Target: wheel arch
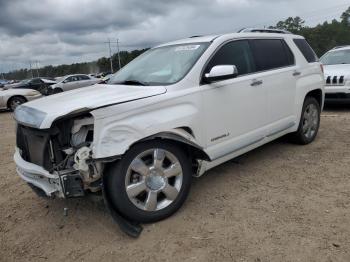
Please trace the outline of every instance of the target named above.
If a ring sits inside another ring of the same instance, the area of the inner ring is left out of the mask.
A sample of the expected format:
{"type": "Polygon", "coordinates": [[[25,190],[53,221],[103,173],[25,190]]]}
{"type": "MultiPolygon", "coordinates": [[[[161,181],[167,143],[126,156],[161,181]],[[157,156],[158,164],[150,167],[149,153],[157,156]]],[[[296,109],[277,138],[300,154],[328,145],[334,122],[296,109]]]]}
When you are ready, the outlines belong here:
{"type": "Polygon", "coordinates": [[[105,162],[113,162],[122,158],[122,157],[129,149],[135,145],[146,141],[157,140],[162,140],[168,142],[175,143],[186,149],[186,153],[187,153],[194,159],[209,161],[211,161],[210,157],[204,150],[196,141],[194,137],[191,129],[187,127],[180,127],[174,129],[160,132],[153,134],[135,141],[129,145],[127,150],[123,154],[119,155],[111,156],[103,158],[97,158],[94,160],[105,162]]]}
{"type": "Polygon", "coordinates": [[[188,153],[196,159],[210,161],[210,157],[208,155],[201,146],[198,145],[195,141],[190,128],[182,127],[169,131],[161,132],[147,137],[142,139],[141,140],[134,143],[133,145],[140,142],[152,140],[156,139],[160,140],[159,139],[171,142],[176,143],[186,148],[187,152],[188,153]]]}
{"type": "Polygon", "coordinates": [[[304,101],[306,98],[307,97],[312,97],[316,99],[320,106],[322,108],[324,101],[323,93],[321,89],[316,89],[309,91],[306,95],[304,101]]]}
{"type": "Polygon", "coordinates": [[[10,104],[11,100],[17,97],[24,99],[26,102],[28,101],[25,96],[21,95],[14,95],[10,97],[7,99],[6,105],[8,109],[9,107],[10,109],[10,104]]]}

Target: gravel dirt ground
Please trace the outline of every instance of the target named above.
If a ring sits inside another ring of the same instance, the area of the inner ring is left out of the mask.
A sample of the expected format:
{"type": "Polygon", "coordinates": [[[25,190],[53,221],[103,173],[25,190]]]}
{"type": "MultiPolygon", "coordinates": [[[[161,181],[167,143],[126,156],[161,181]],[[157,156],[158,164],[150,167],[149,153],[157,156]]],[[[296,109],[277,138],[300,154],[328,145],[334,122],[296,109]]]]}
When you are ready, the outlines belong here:
{"type": "Polygon", "coordinates": [[[6,112],[0,114],[0,261],[182,261],[251,261],[255,262],[274,261],[350,261],[350,178],[349,174],[350,160],[350,108],[339,107],[328,109],[323,113],[319,136],[313,144],[306,146],[291,145],[284,139],[271,143],[218,167],[199,179],[195,179],[189,198],[183,207],[171,218],[155,224],[145,225],[142,235],[137,239],[132,239],[122,233],[101,204],[90,199],[56,200],[47,200],[37,197],[32,191],[16,174],[12,157],[15,143],[14,122],[10,113],[6,112]],[[63,208],[68,207],[68,216],[64,216],[63,208]]]}

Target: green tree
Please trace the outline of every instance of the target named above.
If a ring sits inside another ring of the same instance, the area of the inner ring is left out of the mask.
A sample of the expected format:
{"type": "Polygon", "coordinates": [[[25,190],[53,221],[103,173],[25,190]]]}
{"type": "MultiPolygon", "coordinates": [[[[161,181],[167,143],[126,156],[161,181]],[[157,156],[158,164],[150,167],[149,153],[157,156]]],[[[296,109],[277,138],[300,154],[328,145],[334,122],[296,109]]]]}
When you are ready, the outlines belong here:
{"type": "Polygon", "coordinates": [[[305,21],[298,16],[296,17],[290,17],[285,20],[286,21],[281,21],[276,24],[276,28],[281,29],[287,30],[293,33],[297,33],[302,30],[303,26],[304,28],[305,21]]]}
{"type": "Polygon", "coordinates": [[[341,22],[344,24],[348,26],[350,26],[350,6],[343,14],[342,12],[341,18],[341,22]]]}

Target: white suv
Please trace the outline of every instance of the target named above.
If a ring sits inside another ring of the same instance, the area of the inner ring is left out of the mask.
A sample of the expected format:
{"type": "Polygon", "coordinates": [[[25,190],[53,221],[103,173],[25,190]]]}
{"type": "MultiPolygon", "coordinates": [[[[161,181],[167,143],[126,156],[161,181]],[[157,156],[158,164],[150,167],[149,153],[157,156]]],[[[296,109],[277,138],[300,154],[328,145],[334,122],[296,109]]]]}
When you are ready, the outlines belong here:
{"type": "Polygon", "coordinates": [[[337,47],[331,50],[321,57],[320,61],[324,66],[326,84],[325,91],[325,96],[326,102],[331,102],[350,103],[350,46],[340,46],[342,47],[337,47]]]}
{"type": "Polygon", "coordinates": [[[301,144],[307,144],[313,141],[317,135],[324,98],[324,76],[316,56],[303,37],[290,34],[260,33],[234,33],[222,35],[194,37],[162,45],[151,49],[127,65],[106,84],[67,92],[28,103],[16,109],[15,116],[17,123],[17,145],[14,157],[19,175],[34,188],[47,195],[65,198],[82,196],[90,191],[96,192],[102,189],[105,201],[114,214],[135,222],[153,222],[166,218],[177,210],[184,202],[189,192],[192,176],[200,176],[211,168],[289,133],[301,144]]]}

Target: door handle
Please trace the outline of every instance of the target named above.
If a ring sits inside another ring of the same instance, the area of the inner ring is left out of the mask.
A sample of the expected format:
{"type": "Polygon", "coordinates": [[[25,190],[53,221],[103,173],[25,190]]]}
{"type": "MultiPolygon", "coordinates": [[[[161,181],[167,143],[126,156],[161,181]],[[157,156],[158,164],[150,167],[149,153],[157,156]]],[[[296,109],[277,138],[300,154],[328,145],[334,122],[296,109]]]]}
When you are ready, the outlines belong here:
{"type": "Polygon", "coordinates": [[[258,86],[263,84],[263,81],[261,80],[253,80],[253,83],[252,81],[251,86],[258,86]]]}
{"type": "Polygon", "coordinates": [[[300,76],[301,74],[301,72],[297,71],[296,70],[293,74],[293,76],[300,76]]]}

